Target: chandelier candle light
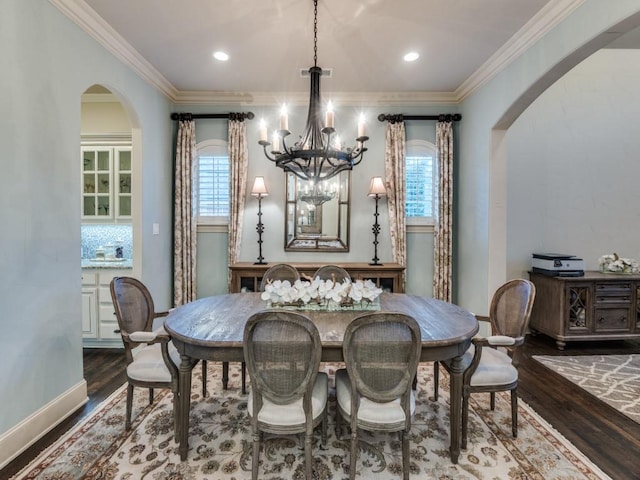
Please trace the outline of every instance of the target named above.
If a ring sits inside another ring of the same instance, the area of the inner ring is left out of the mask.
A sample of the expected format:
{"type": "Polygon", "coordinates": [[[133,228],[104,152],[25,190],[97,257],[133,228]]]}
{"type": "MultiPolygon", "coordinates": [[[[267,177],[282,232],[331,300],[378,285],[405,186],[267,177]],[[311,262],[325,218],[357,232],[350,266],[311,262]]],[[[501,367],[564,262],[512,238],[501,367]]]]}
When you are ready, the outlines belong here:
{"type": "Polygon", "coordinates": [[[371,181],[368,197],[375,197],[375,210],[374,217],[375,221],[372,230],[374,237],[374,256],[370,265],[382,265],[379,261],[377,254],[378,240],[378,236],[380,232],[380,226],[378,222],[379,213],[378,208],[379,198],[386,195],[385,187],[381,177],[373,177],[371,181]]]}
{"type": "Polygon", "coordinates": [[[255,179],[253,187],[250,195],[257,197],[258,201],[258,223],[256,229],[258,236],[259,255],[256,262],[253,264],[259,265],[266,264],[262,255],[262,234],[264,230],[263,224],[261,219],[262,215],[261,208],[261,201],[264,196],[268,196],[268,192],[264,181],[264,177],[258,175],[255,179]]]}
{"type": "Polygon", "coordinates": [[[365,132],[364,115],[360,115],[355,146],[346,148],[342,146],[334,127],[335,118],[332,103],[328,103],[323,124],[321,108],[320,81],[322,70],[317,64],[317,0],[314,0],[314,66],[309,69],[310,81],[310,99],[306,127],[298,142],[288,145],[287,138],[290,134],[286,106],[281,107],[279,130],[273,133],[272,143],[268,141],[268,130],[265,122],[261,121],[259,132],[259,144],[263,147],[265,156],[286,172],[290,172],[302,179],[317,182],[331,178],[342,171],[349,170],[362,161],[364,152],[368,149],[364,146],[368,138],[365,132]]]}

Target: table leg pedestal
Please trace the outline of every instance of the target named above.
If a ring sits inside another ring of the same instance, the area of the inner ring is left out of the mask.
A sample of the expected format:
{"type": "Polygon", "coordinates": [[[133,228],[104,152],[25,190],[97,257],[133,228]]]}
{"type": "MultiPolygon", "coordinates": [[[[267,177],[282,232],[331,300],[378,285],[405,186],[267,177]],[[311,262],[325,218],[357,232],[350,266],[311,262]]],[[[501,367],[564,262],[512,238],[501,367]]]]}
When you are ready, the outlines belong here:
{"type": "Polygon", "coordinates": [[[177,426],[179,438],[179,451],[181,460],[186,460],[187,456],[188,448],[189,422],[190,404],[191,380],[192,370],[195,364],[191,357],[185,355],[181,355],[181,362],[178,374],[178,386],[179,390],[178,401],[178,417],[177,426]]]}
{"type": "Polygon", "coordinates": [[[451,437],[450,454],[452,462],[457,465],[461,447],[461,420],[462,398],[462,386],[463,380],[462,376],[463,370],[461,366],[462,357],[455,357],[452,361],[450,367],[450,433],[451,437]]]}

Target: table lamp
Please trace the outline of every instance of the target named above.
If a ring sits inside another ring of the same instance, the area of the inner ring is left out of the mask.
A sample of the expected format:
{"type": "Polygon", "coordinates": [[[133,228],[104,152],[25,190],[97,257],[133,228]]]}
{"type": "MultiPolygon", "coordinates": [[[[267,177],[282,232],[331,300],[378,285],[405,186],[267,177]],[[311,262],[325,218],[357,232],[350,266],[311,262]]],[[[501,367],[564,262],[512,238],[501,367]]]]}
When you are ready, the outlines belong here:
{"type": "Polygon", "coordinates": [[[255,179],[252,190],[251,191],[251,195],[257,197],[258,201],[258,223],[256,229],[258,236],[259,255],[256,262],[253,264],[259,265],[266,264],[262,255],[262,242],[263,244],[262,235],[264,229],[262,221],[261,202],[263,197],[269,195],[264,181],[264,177],[258,175],[255,179]]]}

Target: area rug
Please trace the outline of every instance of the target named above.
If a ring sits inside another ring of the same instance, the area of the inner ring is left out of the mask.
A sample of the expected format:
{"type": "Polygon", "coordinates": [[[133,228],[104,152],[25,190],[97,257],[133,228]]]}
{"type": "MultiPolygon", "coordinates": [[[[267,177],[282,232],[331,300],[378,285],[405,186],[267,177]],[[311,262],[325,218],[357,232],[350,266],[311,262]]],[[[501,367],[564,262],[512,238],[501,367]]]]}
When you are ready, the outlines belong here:
{"type": "Polygon", "coordinates": [[[574,356],[532,356],[535,360],[577,385],[638,423],[640,423],[640,355],[596,355],[574,356]]]}
{"type": "MultiPolygon", "coordinates": [[[[49,448],[14,478],[19,479],[149,479],[238,480],[251,478],[251,439],[245,395],[240,394],[239,369],[231,365],[230,389],[224,392],[220,389],[221,368],[211,364],[208,383],[209,396],[203,398],[201,394],[199,369],[195,369],[191,402],[188,460],[180,462],[177,444],[173,441],[173,425],[171,393],[158,391],[155,404],[149,407],[147,391],[137,388],[134,402],[132,431],[124,432],[125,391],[122,387],[101,405],[96,412],[49,448]]],[[[519,406],[519,436],[514,440],[511,435],[510,403],[508,395],[497,394],[495,412],[489,409],[488,394],[473,395],[471,403],[468,448],[461,453],[458,464],[453,464],[449,457],[449,419],[448,376],[443,375],[439,401],[431,400],[433,389],[431,378],[432,366],[427,364],[420,368],[416,412],[410,436],[411,478],[434,479],[526,479],[545,480],[610,479],[522,401],[519,406]]],[[[359,448],[358,479],[402,479],[401,445],[396,434],[368,434],[363,431],[359,448]]],[[[304,454],[301,442],[295,437],[267,437],[260,458],[259,479],[304,479],[304,454]]],[[[347,479],[349,467],[349,437],[335,438],[335,403],[332,399],[330,403],[328,438],[325,445],[321,445],[319,431],[314,438],[314,479],[347,479]]],[[[323,369],[331,375],[335,373],[335,365],[323,363],[323,369]]]]}

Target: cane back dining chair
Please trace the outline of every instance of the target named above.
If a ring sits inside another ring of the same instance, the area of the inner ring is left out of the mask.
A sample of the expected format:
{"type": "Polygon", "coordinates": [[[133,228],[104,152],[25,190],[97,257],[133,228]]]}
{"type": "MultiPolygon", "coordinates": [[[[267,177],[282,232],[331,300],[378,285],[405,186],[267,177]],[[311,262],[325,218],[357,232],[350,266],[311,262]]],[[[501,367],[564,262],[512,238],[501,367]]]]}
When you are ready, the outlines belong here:
{"type": "Polygon", "coordinates": [[[347,280],[351,281],[351,278],[347,270],[342,267],[335,265],[326,265],[319,267],[313,275],[313,279],[318,278],[318,277],[322,280],[333,280],[334,283],[341,283],[347,280]]]}
{"type": "MultiPolygon", "coordinates": [[[[495,410],[495,393],[501,391],[511,391],[512,436],[517,438],[517,395],[518,375],[516,354],[518,347],[524,343],[536,291],[533,283],[524,279],[516,279],[507,282],[498,288],[492,298],[488,320],[491,325],[491,335],[485,338],[477,337],[472,340],[472,344],[462,357],[463,374],[462,433],[461,447],[465,449],[467,444],[469,399],[470,394],[477,392],[490,392],[490,409],[495,410]]],[[[434,399],[438,398],[438,380],[439,366],[437,361],[434,365],[434,399]]],[[[451,360],[440,362],[450,372],[451,360]]],[[[477,317],[482,320],[487,318],[477,317]]]]}
{"type": "MultiPolygon", "coordinates": [[[[152,331],[153,319],[166,316],[169,312],[155,312],[152,298],[147,288],[138,279],[127,277],[114,277],[110,284],[110,291],[121,336],[123,341],[127,364],[126,371],[128,386],[127,391],[125,429],[130,430],[134,386],[149,388],[149,404],[153,403],[153,388],[170,388],[174,396],[174,420],[176,416],[178,386],[177,381],[178,368],[180,357],[170,341],[170,337],[162,328],[152,331]]],[[[178,432],[174,432],[177,438],[178,432]]]]}
{"type": "Polygon", "coordinates": [[[416,373],[421,351],[421,338],[420,327],[411,316],[393,312],[374,312],[359,316],[348,325],[344,335],[343,354],[347,369],[337,370],[335,377],[337,404],[336,429],[337,435],[341,435],[341,418],[350,423],[351,431],[350,466],[349,472],[351,480],[355,479],[358,448],[358,428],[369,431],[398,432],[402,443],[403,479],[409,479],[409,434],[415,409],[415,400],[412,384],[416,373]]]}
{"type": "Polygon", "coordinates": [[[294,282],[300,278],[299,272],[294,266],[287,264],[275,264],[267,269],[262,278],[260,285],[260,289],[261,293],[265,290],[265,286],[269,283],[278,280],[282,281],[287,280],[293,285],[294,282]]]}
{"type": "Polygon", "coordinates": [[[260,443],[263,432],[281,434],[304,433],[305,475],[308,480],[312,479],[312,438],[314,428],[322,422],[322,443],[326,443],[327,417],[328,378],[326,374],[318,371],[321,354],[320,336],[316,327],[308,317],[291,311],[270,310],[255,313],[247,321],[244,332],[244,354],[251,384],[247,406],[251,422],[253,442],[252,476],[254,480],[258,478],[260,443]]]}

